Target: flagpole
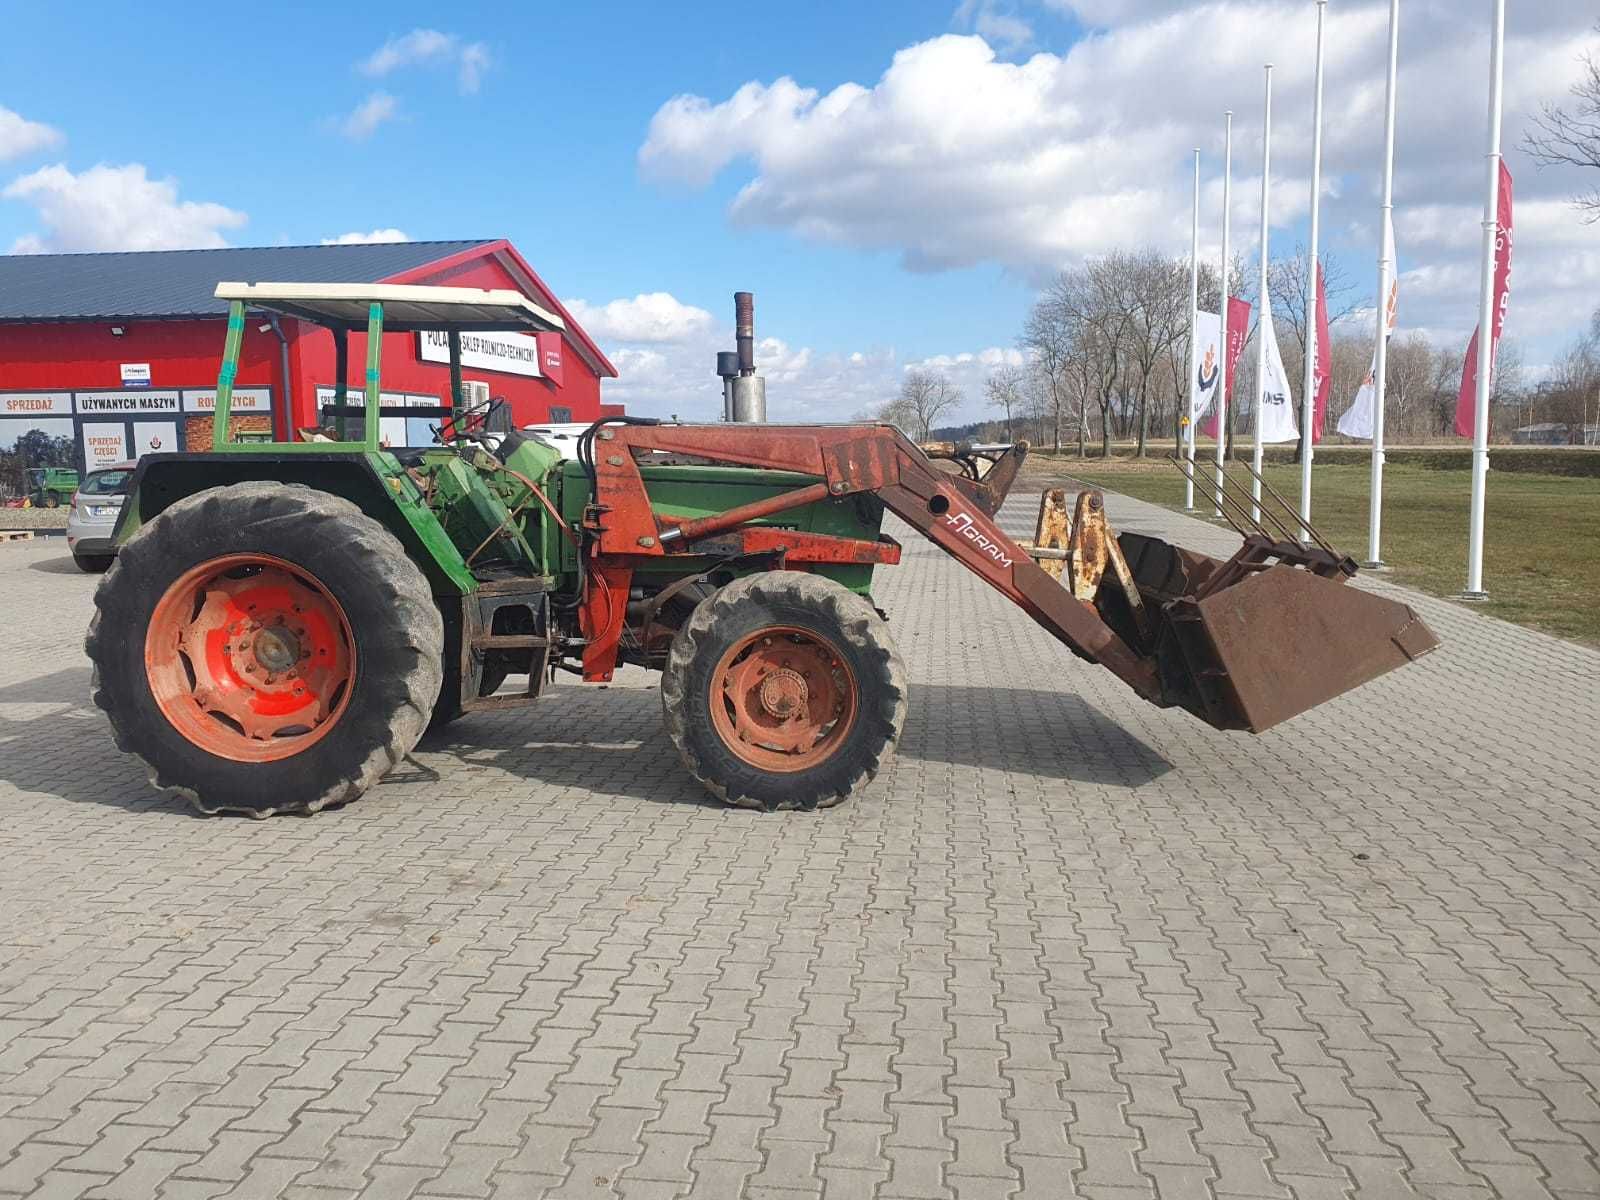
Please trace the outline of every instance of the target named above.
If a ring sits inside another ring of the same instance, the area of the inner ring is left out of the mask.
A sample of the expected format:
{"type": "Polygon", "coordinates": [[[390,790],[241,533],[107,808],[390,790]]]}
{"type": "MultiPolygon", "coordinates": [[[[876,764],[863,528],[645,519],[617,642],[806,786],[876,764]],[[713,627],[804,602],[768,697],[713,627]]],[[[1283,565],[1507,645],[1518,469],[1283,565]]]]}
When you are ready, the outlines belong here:
{"type": "Polygon", "coordinates": [[[1256,391],[1254,428],[1255,434],[1252,455],[1252,521],[1260,523],[1261,475],[1263,461],[1262,422],[1266,385],[1267,339],[1271,334],[1269,315],[1269,204],[1272,77],[1273,66],[1269,62],[1265,67],[1265,84],[1261,196],[1260,267],[1257,326],[1258,330],[1256,391]]]}
{"type": "Polygon", "coordinates": [[[1221,252],[1220,314],[1220,359],[1217,398],[1213,407],[1217,417],[1217,436],[1215,454],[1215,517],[1223,517],[1224,455],[1227,436],[1227,415],[1230,349],[1229,320],[1229,244],[1230,238],[1232,111],[1226,110],[1223,193],[1223,218],[1221,252]]]}
{"type": "MultiPolygon", "coordinates": [[[[1312,162],[1306,316],[1306,342],[1301,425],[1303,442],[1301,473],[1300,511],[1302,521],[1309,526],[1312,500],[1312,463],[1314,455],[1315,381],[1318,328],[1318,264],[1319,235],[1324,45],[1324,23],[1327,0],[1317,0],[1317,24],[1314,84],[1312,162]]],[[[1309,533],[1302,532],[1302,539],[1309,541],[1309,533]]]]}
{"type": "Polygon", "coordinates": [[[1390,0],[1382,204],[1379,232],[1380,246],[1376,326],[1377,342],[1374,360],[1374,422],[1371,457],[1371,478],[1369,508],[1369,544],[1367,561],[1361,564],[1370,569],[1385,569],[1381,556],[1381,526],[1384,456],[1384,437],[1388,324],[1388,303],[1395,264],[1390,260],[1387,233],[1392,218],[1393,168],[1395,132],[1399,0],[1390,0]]]}
{"type": "Polygon", "coordinates": [[[1492,360],[1495,339],[1494,284],[1498,214],[1503,77],[1504,0],[1491,0],[1492,15],[1486,197],[1484,210],[1478,334],[1467,583],[1464,598],[1487,599],[1482,577],[1484,521],[1492,360]]]}
{"type": "Polygon", "coordinates": [[[1186,448],[1185,452],[1189,465],[1185,472],[1185,511],[1194,511],[1195,414],[1198,390],[1197,376],[1198,366],[1197,328],[1198,310],[1198,252],[1201,150],[1196,147],[1194,154],[1191,255],[1190,337],[1188,409],[1188,418],[1184,424],[1186,448]]]}

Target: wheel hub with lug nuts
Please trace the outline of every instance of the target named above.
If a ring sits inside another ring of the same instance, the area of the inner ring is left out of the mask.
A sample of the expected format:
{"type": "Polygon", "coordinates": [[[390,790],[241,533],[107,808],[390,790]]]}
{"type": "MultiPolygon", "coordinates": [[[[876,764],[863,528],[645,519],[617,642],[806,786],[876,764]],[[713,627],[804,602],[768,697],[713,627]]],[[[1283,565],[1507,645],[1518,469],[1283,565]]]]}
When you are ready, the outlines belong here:
{"type": "Polygon", "coordinates": [[[760,702],[767,712],[780,721],[785,720],[807,708],[808,690],[805,679],[797,672],[787,667],[780,667],[767,676],[761,683],[759,691],[760,702]]]}
{"type": "Polygon", "coordinates": [[[259,629],[253,640],[252,649],[257,662],[270,673],[288,672],[299,661],[301,653],[299,640],[295,632],[283,626],[271,626],[259,629]]]}

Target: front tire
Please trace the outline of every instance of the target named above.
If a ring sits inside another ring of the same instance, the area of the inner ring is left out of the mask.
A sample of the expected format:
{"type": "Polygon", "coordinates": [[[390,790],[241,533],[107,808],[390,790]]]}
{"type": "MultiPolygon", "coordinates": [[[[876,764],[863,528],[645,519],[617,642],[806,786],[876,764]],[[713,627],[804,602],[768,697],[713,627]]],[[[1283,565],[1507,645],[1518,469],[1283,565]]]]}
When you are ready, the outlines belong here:
{"type": "Polygon", "coordinates": [[[716,797],[735,805],[765,810],[831,807],[868,782],[890,761],[905,718],[907,690],[903,665],[889,637],[886,623],[866,600],[825,577],[790,571],[769,571],[740,578],[702,601],[674,638],[661,682],[666,728],[688,771],[716,797]]]}
{"type": "Polygon", "coordinates": [[[277,812],[312,812],[357,798],[416,745],[440,690],[444,626],[425,579],[394,535],[347,500],[305,486],[259,481],[206,490],[173,504],[126,542],[99,588],[85,648],[94,665],[93,699],[109,715],[118,747],[143,759],[155,787],[180,793],[203,812],[238,811],[262,818],[277,812]]]}

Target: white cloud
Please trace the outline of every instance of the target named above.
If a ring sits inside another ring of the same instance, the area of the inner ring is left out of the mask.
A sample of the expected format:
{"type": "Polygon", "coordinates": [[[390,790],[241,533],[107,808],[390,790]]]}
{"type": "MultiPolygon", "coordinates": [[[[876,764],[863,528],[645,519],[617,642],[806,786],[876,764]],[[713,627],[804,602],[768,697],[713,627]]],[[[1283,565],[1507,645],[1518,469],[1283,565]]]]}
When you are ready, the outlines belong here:
{"type": "Polygon", "coordinates": [[[970,29],[994,46],[1006,52],[1014,52],[1030,44],[1035,36],[1032,26],[1013,9],[1004,8],[997,0],[962,0],[952,21],[957,28],[970,29]]]}
{"type": "Polygon", "coordinates": [[[492,64],[487,44],[478,41],[463,47],[460,55],[458,67],[458,81],[461,92],[468,94],[474,94],[479,90],[483,76],[492,64]]]}
{"type": "Polygon", "coordinates": [[[49,125],[29,120],[7,107],[0,105],[0,162],[18,158],[31,153],[57,145],[65,139],[60,132],[49,125]]]}
{"type": "Polygon", "coordinates": [[[12,245],[13,253],[210,248],[226,246],[223,231],[244,226],[248,215],[217,203],[179,200],[176,179],[149,179],[144,164],[133,163],[120,166],[98,165],[75,175],[61,164],[41,168],[10,183],[0,196],[32,204],[46,232],[25,235],[12,245]]]}
{"type": "MultiPolygon", "coordinates": [[[[1515,205],[1513,251],[1507,329],[1510,336],[1534,338],[1548,331],[1562,333],[1586,324],[1600,302],[1600,240],[1593,228],[1575,220],[1570,205],[1563,199],[1522,200],[1515,205]]],[[[1481,207],[1465,205],[1433,205],[1396,213],[1396,240],[1401,269],[1401,324],[1408,324],[1408,310],[1417,312],[1417,322],[1432,324],[1431,314],[1447,307],[1460,316],[1431,332],[1439,340],[1463,339],[1476,322],[1480,280],[1481,207]]]]}
{"type": "MultiPolygon", "coordinates": [[[[1203,247],[1216,254],[1223,108],[1234,109],[1234,246],[1247,257],[1255,252],[1259,192],[1261,63],[1275,61],[1273,192],[1274,247],[1286,251],[1309,205],[1310,84],[1315,30],[1312,6],[1295,0],[1224,0],[1182,5],[1154,0],[1051,0],[1052,6],[1097,29],[1064,51],[1004,62],[984,38],[947,35],[900,49],[877,81],[844,83],[825,93],[791,77],[747,82],[724,98],[680,94],[657,109],[637,158],[645,177],[700,188],[728,170],[743,178],[727,213],[733,226],[782,229],[808,241],[898,254],[908,270],[934,271],[994,262],[1034,283],[1070,262],[1119,246],[1151,244],[1182,255],[1189,245],[1191,148],[1204,148],[1203,247]]],[[[1479,202],[1487,42],[1482,11],[1416,4],[1403,13],[1396,198],[1398,207],[1479,202]]],[[[1387,4],[1354,0],[1328,16],[1324,237],[1358,228],[1376,216],[1377,168],[1381,149],[1387,4]]],[[[1543,101],[1564,99],[1585,49],[1600,49],[1587,6],[1541,0],[1517,6],[1508,26],[1505,139],[1522,202],[1564,198],[1579,189],[1569,174],[1536,171],[1515,147],[1528,118],[1543,101]]],[[[1580,255],[1579,269],[1523,276],[1524,291],[1558,295],[1575,310],[1592,308],[1600,283],[1580,255]]],[[[1428,325],[1471,327],[1476,291],[1459,295],[1440,295],[1422,317],[1428,325]]],[[[1020,10],[975,0],[957,11],[957,23],[1020,10]]],[[[1365,279],[1369,259],[1364,236],[1342,247],[1353,274],[1365,279]]],[[[1551,209],[1562,246],[1581,230],[1576,212],[1551,209]]],[[[1450,263],[1471,262],[1474,243],[1435,251],[1450,263]]],[[[1519,233],[1518,255],[1536,256],[1531,233],[1519,233]]]]}
{"type": "Polygon", "coordinates": [[[405,232],[397,228],[388,227],[375,229],[366,232],[358,231],[346,232],[335,237],[321,239],[321,245],[338,245],[406,242],[412,240],[405,232]]]}
{"type": "Polygon", "coordinates": [[[640,293],[631,299],[617,299],[603,305],[592,305],[581,299],[565,301],[566,306],[581,326],[597,339],[629,343],[650,343],[683,341],[704,333],[712,327],[713,319],[707,310],[683,303],[668,292],[640,293]]]}
{"type": "MultiPolygon", "coordinates": [[[[684,303],[666,292],[597,304],[574,298],[563,301],[576,320],[599,341],[619,371],[619,378],[605,385],[606,400],[625,403],[631,413],[705,421],[719,421],[722,409],[721,383],[715,374],[716,352],[734,348],[733,329],[715,321],[707,311],[684,303]]],[[[965,399],[954,422],[991,416],[983,407],[982,382],[996,364],[1022,362],[1017,350],[992,348],[904,362],[892,347],[826,353],[772,336],[758,336],[755,353],[758,370],[767,380],[769,412],[773,419],[793,422],[850,420],[875,411],[897,392],[904,371],[920,365],[942,370],[963,390],[965,399]]]]}
{"type": "Polygon", "coordinates": [[[1045,0],[1046,7],[1070,14],[1088,26],[1103,27],[1121,24],[1170,9],[1171,5],[1165,0],[1045,0]]]}
{"type": "Polygon", "coordinates": [[[454,55],[457,38],[435,30],[418,28],[398,37],[391,37],[359,66],[363,73],[379,78],[401,67],[422,63],[435,62],[454,55]]]}
{"type": "Polygon", "coordinates": [[[386,92],[378,91],[372,93],[345,117],[336,122],[336,127],[342,135],[351,140],[364,140],[372,135],[381,125],[395,117],[399,110],[398,102],[394,96],[386,92]]]}
{"type": "Polygon", "coordinates": [[[460,36],[431,29],[418,28],[399,36],[391,38],[358,66],[362,72],[375,78],[385,76],[396,70],[414,65],[435,66],[456,66],[458,74],[458,85],[463,93],[477,93],[484,74],[491,64],[488,46],[482,42],[464,43],[460,36]]]}

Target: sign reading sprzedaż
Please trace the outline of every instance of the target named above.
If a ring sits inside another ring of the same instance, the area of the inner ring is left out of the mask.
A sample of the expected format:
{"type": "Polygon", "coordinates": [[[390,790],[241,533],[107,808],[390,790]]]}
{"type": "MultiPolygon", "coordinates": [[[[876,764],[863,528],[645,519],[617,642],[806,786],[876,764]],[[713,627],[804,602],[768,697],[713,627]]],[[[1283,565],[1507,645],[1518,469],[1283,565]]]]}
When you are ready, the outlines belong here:
{"type": "Polygon", "coordinates": [[[70,415],[72,411],[72,398],[70,392],[41,392],[35,393],[18,392],[14,393],[0,393],[0,416],[13,416],[70,415]]]}
{"type": "MultiPolygon", "coordinates": [[[[542,376],[539,347],[536,336],[526,334],[463,332],[460,336],[462,365],[469,368],[536,377],[542,376]]],[[[448,336],[444,331],[423,331],[418,333],[418,358],[423,361],[448,364],[450,358],[448,336]]]]}

